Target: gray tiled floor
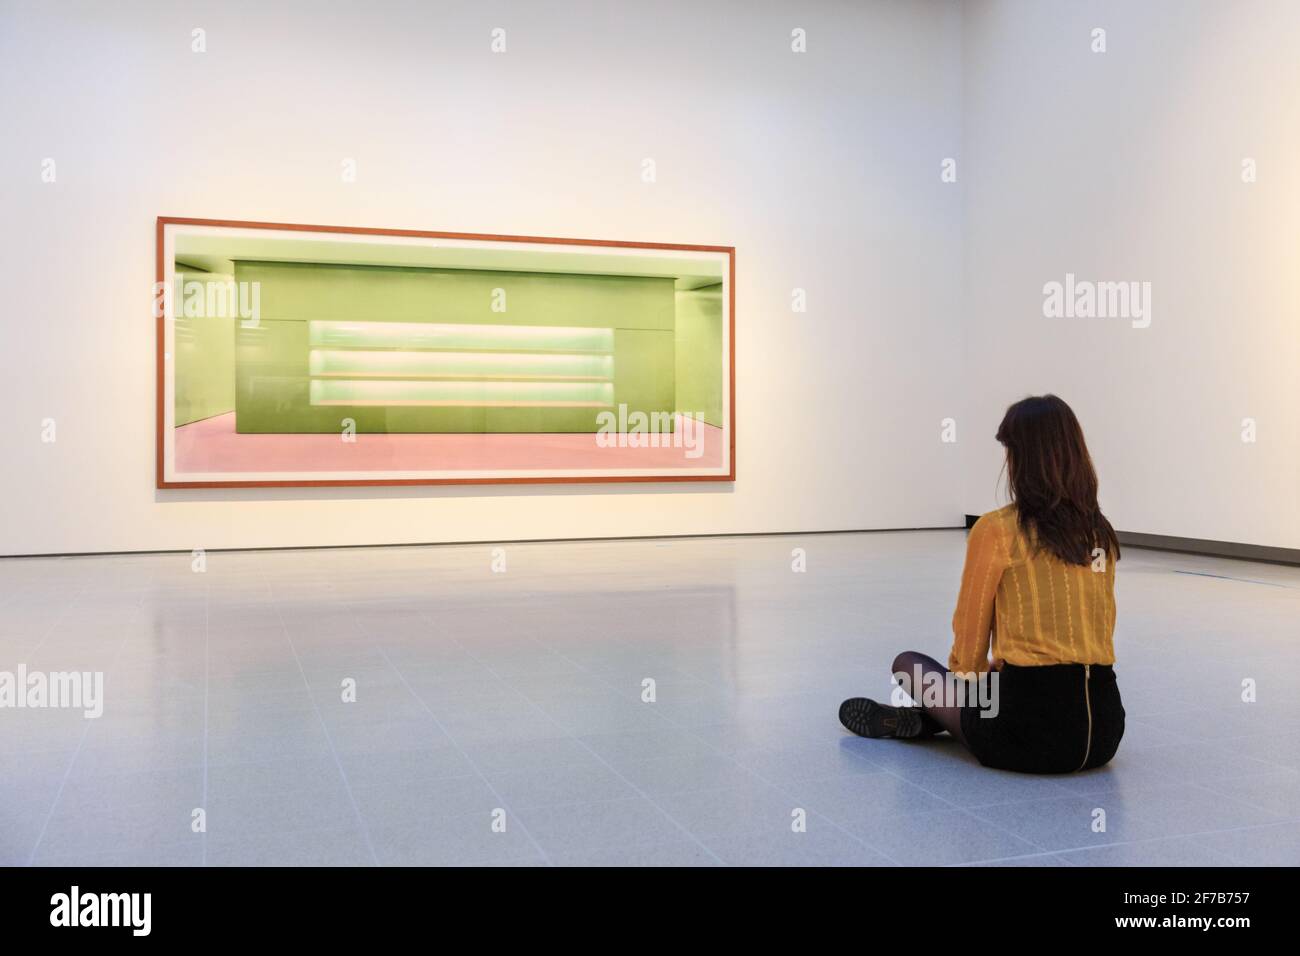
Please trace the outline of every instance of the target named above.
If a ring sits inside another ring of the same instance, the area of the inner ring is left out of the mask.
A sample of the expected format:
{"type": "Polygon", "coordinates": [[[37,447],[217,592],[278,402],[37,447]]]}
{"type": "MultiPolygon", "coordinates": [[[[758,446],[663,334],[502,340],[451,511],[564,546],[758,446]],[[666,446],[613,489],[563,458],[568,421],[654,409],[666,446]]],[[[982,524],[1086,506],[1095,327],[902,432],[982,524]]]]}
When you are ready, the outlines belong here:
{"type": "Polygon", "coordinates": [[[984,770],[947,739],[915,744],[856,739],[841,732],[834,715],[842,696],[888,693],[887,665],[896,651],[913,647],[943,657],[964,543],[959,531],[506,546],[507,572],[493,573],[487,546],[209,554],[205,573],[193,573],[189,554],[0,561],[0,669],[105,671],[105,715],[95,721],[69,710],[0,710],[0,864],[634,864],[948,864],[1069,865],[1300,864],[1300,569],[1130,550],[1119,568],[1118,672],[1130,720],[1125,743],[1109,768],[1073,777],[1031,778],[984,770]],[[790,570],[793,547],[807,550],[807,573],[790,570]],[[206,811],[206,831],[191,832],[194,809],[206,811]],[[343,680],[356,680],[356,702],[342,701],[343,680]],[[1244,680],[1256,681],[1257,701],[1241,701],[1244,680]],[[642,700],[644,680],[654,680],[655,701],[642,700]]]}

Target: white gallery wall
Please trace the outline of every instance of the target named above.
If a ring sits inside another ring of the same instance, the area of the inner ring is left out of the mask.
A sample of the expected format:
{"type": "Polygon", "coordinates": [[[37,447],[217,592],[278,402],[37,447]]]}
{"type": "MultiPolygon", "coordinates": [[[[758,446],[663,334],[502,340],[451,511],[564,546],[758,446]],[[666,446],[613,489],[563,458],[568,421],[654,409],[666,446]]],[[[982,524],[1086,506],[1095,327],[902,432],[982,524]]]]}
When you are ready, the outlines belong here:
{"type": "Polygon", "coordinates": [[[1071,403],[1083,422],[1101,477],[1102,505],[1118,529],[1300,549],[1300,78],[1300,5],[1290,0],[1075,2],[1018,1],[964,3],[963,141],[965,370],[969,400],[963,416],[963,511],[976,514],[996,505],[1000,449],[991,440],[1006,404],[1026,394],[1054,391],[1071,403]],[[1045,318],[1043,286],[1068,274],[1089,282],[1150,282],[1149,325],[1119,318],[1045,318]],[[1094,52],[1094,29],[1104,29],[1105,52],[1094,52]]]}
{"type": "Polygon", "coordinates": [[[843,3],[532,3],[34,3],[0,2],[0,85],[6,146],[0,154],[5,209],[0,241],[5,287],[0,374],[5,396],[0,553],[12,554],[955,525],[959,517],[956,450],[939,442],[939,421],[959,406],[960,193],[937,175],[960,130],[960,9],[950,2],[843,3]],[[736,338],[738,477],[736,484],[154,491],[153,241],[156,215],[734,245],[737,249],[736,338]],[[793,289],[806,289],[807,312],[791,312],[793,289]],[[357,183],[341,182],[343,160],[356,160],[357,183]],[[491,52],[493,29],[505,29],[506,53],[491,52]],[[807,53],[791,51],[794,29],[806,30],[807,53]],[[205,30],[206,53],[192,52],[192,29],[205,30]],[[643,159],[655,160],[657,182],[642,182],[643,159]],[[43,160],[55,160],[56,182],[42,182],[43,160]],[[56,442],[42,442],[44,420],[56,422],[56,442]]]}
{"type": "Polygon", "coordinates": [[[1101,471],[1103,504],[1122,530],[1300,548],[1300,316],[1297,273],[1300,5],[1280,2],[874,2],[440,3],[0,3],[0,76],[3,302],[4,469],[0,472],[0,554],[951,526],[996,504],[1000,451],[991,438],[1005,404],[1030,392],[1057,391],[1079,410],[1101,471]],[[153,240],[156,215],[736,245],[737,481],[727,484],[155,491],[154,462],[153,240]],[[1115,319],[1045,318],[1042,288],[1070,273],[1085,281],[1152,283],[1150,326],[1115,319]],[[957,159],[957,183],[941,181],[947,157],[957,159]],[[940,440],[947,418],[957,420],[957,443],[940,440]],[[791,311],[793,290],[806,290],[807,312],[791,311]],[[1096,28],[1106,29],[1106,52],[1091,52],[1096,28]],[[806,31],[806,53],[790,49],[794,30],[806,31]],[[356,161],[357,182],[342,181],[343,161],[356,161]],[[1243,159],[1255,161],[1256,182],[1242,182],[1243,159]],[[1255,421],[1256,441],[1242,442],[1243,418],[1255,421]],[[506,52],[491,52],[496,28],[505,30],[506,52]],[[654,160],[658,180],[642,182],[644,160],[654,160]]]}

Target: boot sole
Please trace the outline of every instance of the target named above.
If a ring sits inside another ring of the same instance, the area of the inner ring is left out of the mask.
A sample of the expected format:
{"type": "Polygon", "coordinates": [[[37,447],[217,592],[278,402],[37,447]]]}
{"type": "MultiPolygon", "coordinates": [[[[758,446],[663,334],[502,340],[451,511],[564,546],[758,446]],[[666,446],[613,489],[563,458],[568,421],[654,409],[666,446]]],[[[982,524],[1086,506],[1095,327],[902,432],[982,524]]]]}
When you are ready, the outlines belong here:
{"type": "Polygon", "coordinates": [[[897,722],[879,718],[880,706],[874,701],[864,698],[850,698],[842,703],[839,710],[839,720],[844,727],[856,735],[868,738],[876,738],[893,737],[893,731],[883,725],[888,722],[897,722]],[[880,726],[872,726],[878,722],[880,726]]]}

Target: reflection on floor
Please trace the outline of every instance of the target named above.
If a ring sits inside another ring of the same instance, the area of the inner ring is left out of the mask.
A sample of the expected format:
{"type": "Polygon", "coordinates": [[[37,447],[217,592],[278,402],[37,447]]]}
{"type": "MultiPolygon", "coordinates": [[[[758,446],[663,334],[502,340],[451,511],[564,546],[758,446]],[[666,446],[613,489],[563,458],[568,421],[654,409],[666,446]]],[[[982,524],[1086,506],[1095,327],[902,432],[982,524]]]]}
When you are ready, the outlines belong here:
{"type": "Polygon", "coordinates": [[[886,663],[904,646],[942,656],[964,546],[957,531],[507,546],[507,573],[492,573],[488,546],[209,554],[206,573],[192,573],[190,554],[0,561],[0,669],[106,671],[105,714],[94,721],[73,710],[0,710],[0,864],[1006,864],[1300,864],[1300,699],[1292,684],[1300,663],[1300,569],[1128,550],[1119,568],[1118,673],[1130,721],[1120,753],[1108,768],[1075,776],[1037,778],[983,770],[946,738],[917,744],[848,737],[834,719],[842,696],[888,692],[886,663]],[[793,547],[807,549],[807,573],[791,572],[793,547]],[[1257,703],[1242,702],[1243,680],[1257,682],[1257,703]],[[191,832],[194,809],[206,811],[206,832],[191,832]],[[807,811],[806,833],[791,829],[798,809],[807,811]],[[343,702],[345,681],[356,681],[356,702],[343,702]],[[1105,810],[1106,831],[1094,831],[1097,808],[1105,810]]]}
{"type": "Polygon", "coordinates": [[[236,434],[234,412],[181,426],[175,430],[175,459],[177,473],[212,472],[281,472],[482,470],[720,468],[723,432],[715,426],[701,423],[696,433],[696,457],[689,457],[687,448],[671,446],[673,435],[656,436],[664,447],[599,447],[594,434],[357,434],[354,442],[343,442],[338,434],[236,434]]]}

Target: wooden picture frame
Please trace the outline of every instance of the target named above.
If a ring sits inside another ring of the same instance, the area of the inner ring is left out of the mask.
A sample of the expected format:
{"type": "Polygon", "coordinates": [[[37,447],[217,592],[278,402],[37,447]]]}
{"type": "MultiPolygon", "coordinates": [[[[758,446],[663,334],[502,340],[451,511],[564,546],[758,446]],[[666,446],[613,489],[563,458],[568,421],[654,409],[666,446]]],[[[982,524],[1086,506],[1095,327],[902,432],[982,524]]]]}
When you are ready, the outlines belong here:
{"type": "Polygon", "coordinates": [[[461,243],[524,244],[530,247],[563,247],[725,255],[725,290],[721,297],[726,306],[724,359],[725,383],[721,390],[725,400],[724,429],[725,467],[717,474],[578,474],[499,476],[376,477],[332,475],[326,478],[313,478],[308,475],[265,478],[252,471],[248,477],[189,479],[170,466],[168,436],[169,382],[174,390],[174,375],[169,381],[168,322],[174,322],[173,305],[163,306],[159,297],[155,308],[156,390],[156,489],[215,488],[336,487],[408,486],[466,484],[574,484],[686,482],[735,482],[736,475],[735,328],[735,249],[731,246],[658,243],[323,225],[159,216],[156,222],[156,295],[168,286],[176,257],[168,255],[167,236],[172,227],[202,227],[218,230],[261,231],[366,238],[383,237],[420,240],[448,240],[461,243]]]}

